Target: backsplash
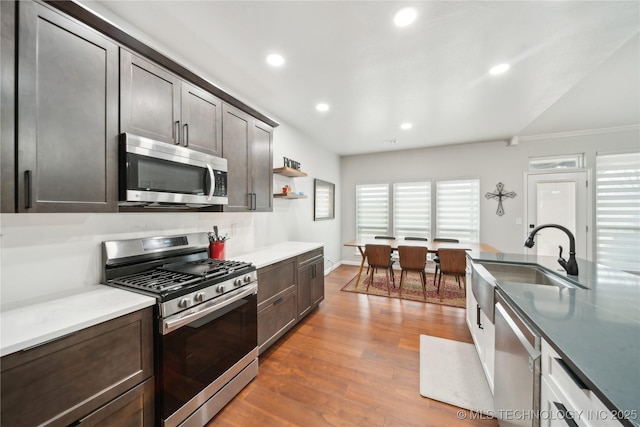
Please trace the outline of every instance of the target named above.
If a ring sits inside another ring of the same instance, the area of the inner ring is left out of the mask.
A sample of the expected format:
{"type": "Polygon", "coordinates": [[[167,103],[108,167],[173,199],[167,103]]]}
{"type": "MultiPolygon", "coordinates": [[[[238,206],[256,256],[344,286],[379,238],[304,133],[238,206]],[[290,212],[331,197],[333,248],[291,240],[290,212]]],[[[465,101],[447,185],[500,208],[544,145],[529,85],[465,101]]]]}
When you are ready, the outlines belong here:
{"type": "Polygon", "coordinates": [[[102,267],[101,241],[209,231],[217,224],[220,234],[228,234],[230,238],[226,246],[226,257],[231,260],[234,255],[251,251],[254,247],[270,244],[267,233],[259,233],[258,239],[254,238],[254,221],[257,214],[249,213],[157,213],[152,214],[140,213],[96,214],[0,214],[0,279],[1,283],[0,304],[5,306],[62,293],[101,283],[102,267]]]}

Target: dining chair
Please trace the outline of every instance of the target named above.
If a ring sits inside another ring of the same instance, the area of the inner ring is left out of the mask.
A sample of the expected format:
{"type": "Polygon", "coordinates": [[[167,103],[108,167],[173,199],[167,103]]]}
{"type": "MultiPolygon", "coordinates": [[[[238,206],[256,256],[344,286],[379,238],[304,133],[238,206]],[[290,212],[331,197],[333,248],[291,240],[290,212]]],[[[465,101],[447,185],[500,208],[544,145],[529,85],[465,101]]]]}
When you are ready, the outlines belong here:
{"type": "MultiPolygon", "coordinates": [[[[434,282],[435,284],[436,280],[439,270],[440,266],[440,263],[438,254],[437,252],[433,259],[433,261],[435,264],[434,278],[434,282]]],[[[435,238],[434,237],[433,242],[444,242],[455,243],[459,243],[459,239],[447,238],[435,238]]]]}
{"type": "MultiPolygon", "coordinates": [[[[395,240],[397,238],[393,236],[384,236],[380,235],[378,236],[374,236],[374,239],[395,240]]],[[[393,265],[395,262],[393,254],[393,249],[392,252],[390,256],[390,263],[393,265]]],[[[367,274],[369,274],[369,267],[367,267],[367,274]]]]}
{"type": "Polygon", "coordinates": [[[438,283],[437,292],[439,293],[442,276],[445,275],[445,283],[443,289],[446,285],[446,276],[454,276],[460,288],[461,286],[461,278],[466,290],[466,280],[465,276],[466,272],[466,251],[463,249],[457,249],[443,248],[438,250],[438,254],[440,259],[440,269],[438,279],[438,283]]]}
{"type": "Polygon", "coordinates": [[[369,281],[367,285],[367,292],[373,280],[376,269],[384,269],[386,274],[386,279],[388,291],[390,295],[389,276],[390,272],[395,289],[395,282],[393,276],[392,263],[390,259],[391,253],[391,245],[365,244],[365,254],[369,267],[369,281]]]}
{"type": "Polygon", "coordinates": [[[399,260],[401,271],[399,289],[400,297],[402,294],[402,290],[403,280],[409,272],[418,272],[420,275],[424,296],[426,301],[426,275],[425,271],[426,265],[426,259],[428,250],[426,246],[408,246],[403,245],[398,246],[399,256],[399,260]]]}

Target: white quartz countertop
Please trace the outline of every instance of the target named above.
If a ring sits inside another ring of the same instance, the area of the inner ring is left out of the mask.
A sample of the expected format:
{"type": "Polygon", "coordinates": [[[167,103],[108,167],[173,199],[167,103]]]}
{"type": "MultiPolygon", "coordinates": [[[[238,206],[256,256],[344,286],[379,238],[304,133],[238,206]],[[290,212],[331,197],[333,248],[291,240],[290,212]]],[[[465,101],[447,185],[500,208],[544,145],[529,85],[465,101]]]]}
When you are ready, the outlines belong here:
{"type": "Polygon", "coordinates": [[[19,351],[56,339],[80,330],[139,310],[156,304],[154,298],[102,285],[95,285],[82,290],[76,294],[4,311],[0,315],[0,357],[19,351]]]}
{"type": "MultiPolygon", "coordinates": [[[[53,296],[49,299],[8,309],[4,307],[0,315],[0,357],[42,344],[88,327],[155,305],[155,298],[103,285],[93,285],[64,296],[53,296]]],[[[323,243],[288,241],[255,249],[248,253],[233,257],[234,260],[252,262],[258,269],[324,246],[323,243]]]]}
{"type": "Polygon", "coordinates": [[[287,241],[255,249],[254,251],[233,257],[234,260],[238,261],[251,262],[259,269],[278,262],[325,246],[323,243],[313,242],[307,242],[287,241]]]}

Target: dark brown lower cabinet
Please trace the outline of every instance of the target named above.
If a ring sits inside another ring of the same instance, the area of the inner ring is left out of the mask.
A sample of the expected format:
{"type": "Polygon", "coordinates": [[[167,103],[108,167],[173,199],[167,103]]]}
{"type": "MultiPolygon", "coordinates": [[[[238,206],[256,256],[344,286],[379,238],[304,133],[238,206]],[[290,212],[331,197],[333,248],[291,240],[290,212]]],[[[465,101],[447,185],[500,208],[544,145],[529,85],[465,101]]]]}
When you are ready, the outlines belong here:
{"type": "Polygon", "coordinates": [[[259,354],[263,352],[289,330],[296,322],[296,261],[294,257],[286,260],[258,269],[258,338],[259,354]]]}
{"type": "Polygon", "coordinates": [[[301,255],[284,260],[258,270],[258,337],[259,353],[261,354],[279,339],[304,317],[312,311],[324,298],[324,265],[323,248],[319,248],[301,255]]]}
{"type": "Polygon", "coordinates": [[[147,308],[76,332],[48,343],[4,356],[1,360],[1,397],[0,424],[8,426],[29,426],[40,425],[53,426],[84,425],[131,426],[154,426],[153,345],[153,308],[147,308]]]}

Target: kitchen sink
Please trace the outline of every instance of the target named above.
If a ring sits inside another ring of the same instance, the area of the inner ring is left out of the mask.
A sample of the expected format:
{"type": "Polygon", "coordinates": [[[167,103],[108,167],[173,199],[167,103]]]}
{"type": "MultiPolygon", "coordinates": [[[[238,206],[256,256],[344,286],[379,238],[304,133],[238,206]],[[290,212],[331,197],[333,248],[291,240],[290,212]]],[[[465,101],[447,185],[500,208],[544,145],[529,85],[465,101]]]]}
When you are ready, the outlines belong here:
{"type": "Polygon", "coordinates": [[[524,283],[565,287],[574,288],[578,286],[559,277],[553,275],[536,266],[518,264],[498,263],[482,262],[480,263],[496,280],[503,281],[524,283]]]}

